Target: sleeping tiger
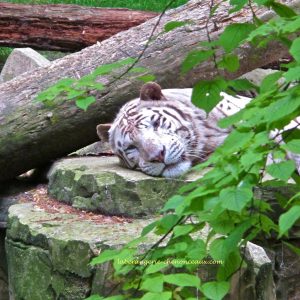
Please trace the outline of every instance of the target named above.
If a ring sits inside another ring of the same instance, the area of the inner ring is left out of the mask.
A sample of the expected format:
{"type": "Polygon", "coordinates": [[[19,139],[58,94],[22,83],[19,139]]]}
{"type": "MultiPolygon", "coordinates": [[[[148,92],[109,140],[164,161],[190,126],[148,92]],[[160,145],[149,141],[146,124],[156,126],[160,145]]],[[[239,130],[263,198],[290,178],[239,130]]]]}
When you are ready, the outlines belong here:
{"type": "Polygon", "coordinates": [[[192,89],[162,89],[158,84],[151,82],[143,85],[140,92],[140,97],[129,102],[123,106],[112,124],[101,124],[97,126],[97,133],[102,141],[109,141],[113,151],[119,158],[123,166],[132,169],[138,169],[151,176],[178,177],[186,172],[194,165],[206,159],[224,140],[231,129],[222,129],[217,126],[218,120],[239,110],[249,102],[250,98],[241,97],[237,98],[224,94],[224,100],[207,115],[204,111],[194,106],[191,102],[192,89]]]}

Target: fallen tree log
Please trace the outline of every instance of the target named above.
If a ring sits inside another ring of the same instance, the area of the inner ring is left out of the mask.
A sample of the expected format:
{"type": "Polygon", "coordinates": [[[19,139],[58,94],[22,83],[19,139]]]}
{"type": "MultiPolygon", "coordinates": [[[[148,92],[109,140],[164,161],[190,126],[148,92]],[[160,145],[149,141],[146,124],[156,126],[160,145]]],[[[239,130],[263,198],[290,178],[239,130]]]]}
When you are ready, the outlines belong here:
{"type": "MultiPolygon", "coordinates": [[[[13,177],[31,168],[36,167],[52,159],[56,159],[97,140],[95,126],[100,123],[105,123],[113,118],[121,105],[138,95],[141,82],[133,79],[139,75],[131,73],[118,80],[108,76],[99,79],[108,84],[104,91],[90,91],[98,100],[85,112],[79,109],[70,101],[61,101],[51,108],[33,101],[39,92],[54,84],[57,80],[67,77],[81,77],[89,73],[100,65],[129,57],[139,57],[158,19],[154,18],[141,25],[120,33],[98,44],[53,62],[50,66],[26,73],[10,81],[0,85],[0,181],[13,177]]],[[[191,1],[180,8],[168,11],[155,30],[154,37],[137,65],[147,67],[163,88],[180,87],[190,87],[201,79],[210,79],[217,75],[213,62],[204,62],[185,76],[179,76],[181,63],[188,52],[207,39],[205,26],[209,10],[208,0],[204,1],[191,1]],[[163,33],[163,24],[172,21],[192,20],[192,22],[167,33],[163,33]]],[[[238,72],[226,76],[237,77],[246,72],[278,59],[286,54],[286,49],[278,44],[274,43],[261,50],[249,45],[245,45],[238,50],[241,66],[238,72]]],[[[226,5],[224,2],[218,9],[212,23],[208,23],[208,29],[211,33],[212,38],[218,37],[228,22],[245,22],[251,18],[251,11],[245,11],[228,18],[226,5]]],[[[257,11],[258,16],[265,11],[257,11]]]]}
{"type": "Polygon", "coordinates": [[[98,41],[102,41],[119,32],[140,24],[157,15],[158,13],[142,11],[137,11],[126,9],[95,8],[72,5],[29,5],[6,3],[0,3],[0,46],[17,47],[29,47],[42,50],[77,51],[94,44],[98,41]]]}

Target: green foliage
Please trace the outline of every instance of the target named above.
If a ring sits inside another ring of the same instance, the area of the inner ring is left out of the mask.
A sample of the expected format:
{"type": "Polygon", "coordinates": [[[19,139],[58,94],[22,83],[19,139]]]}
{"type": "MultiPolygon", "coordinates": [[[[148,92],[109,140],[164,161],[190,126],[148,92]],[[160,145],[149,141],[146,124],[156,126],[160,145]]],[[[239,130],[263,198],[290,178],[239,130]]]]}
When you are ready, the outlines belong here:
{"type": "Polygon", "coordinates": [[[296,205],[292,207],[288,210],[288,211],[280,216],[279,221],[279,237],[286,233],[294,224],[300,217],[300,205],[296,205]]]}
{"type": "Polygon", "coordinates": [[[227,87],[227,84],[225,80],[221,78],[215,78],[217,79],[206,81],[201,81],[194,86],[192,96],[192,102],[197,106],[203,109],[207,112],[210,112],[222,99],[222,95],[221,97],[220,92],[224,91],[227,87]]]}
{"type": "MultiPolygon", "coordinates": [[[[300,45],[299,38],[293,39],[291,34],[300,30],[300,18],[289,8],[273,1],[254,1],[262,5],[270,6],[279,16],[264,24],[255,17],[253,23],[232,24],[228,26],[218,40],[201,46],[205,47],[188,53],[182,65],[182,74],[185,74],[203,62],[208,60],[220,68],[234,73],[239,67],[239,58],[233,51],[244,42],[256,43],[262,47],[274,38],[288,46],[295,62],[285,66],[286,71],[279,71],[266,77],[259,88],[244,80],[227,80],[219,76],[212,80],[199,81],[193,88],[192,102],[209,113],[221,99],[220,91],[256,89],[258,96],[242,110],[236,114],[220,121],[220,127],[234,126],[234,129],[225,141],[210,157],[204,164],[195,167],[195,170],[200,170],[210,165],[214,166],[203,177],[181,189],[178,194],[169,199],[162,210],[166,214],[162,219],[151,224],[144,229],[142,234],[144,238],[150,232],[162,237],[160,241],[154,248],[142,255],[134,256],[138,259],[146,259],[168,263],[152,263],[145,267],[137,266],[134,270],[134,276],[138,276],[141,281],[140,285],[131,285],[145,293],[141,299],[195,299],[195,289],[208,299],[222,299],[230,291],[229,279],[243,264],[240,247],[258,235],[267,237],[276,234],[282,239],[300,218],[300,192],[288,199],[279,198],[278,203],[284,211],[278,220],[271,220],[268,214],[272,206],[256,197],[254,187],[265,186],[284,186],[291,178],[299,183],[299,177],[295,172],[295,162],[283,159],[288,151],[300,154],[300,131],[296,128],[288,130],[282,134],[283,144],[278,143],[276,137],[271,138],[270,132],[275,129],[281,129],[298,115],[300,104],[300,85],[289,86],[289,83],[299,79],[300,57],[300,45]],[[201,260],[205,258],[223,262],[218,267],[217,277],[212,282],[201,282],[195,272],[200,265],[189,264],[188,260],[201,260]],[[196,233],[204,227],[207,221],[210,227],[209,236],[200,238],[196,233]],[[214,60],[217,49],[224,49],[225,53],[219,61],[214,60]],[[269,154],[273,155],[274,163],[267,165],[267,158],[269,154]],[[274,178],[266,181],[261,180],[266,172],[274,178]],[[171,265],[174,270],[170,273],[166,272],[171,265]],[[166,244],[159,243],[168,237],[166,244]],[[180,272],[173,272],[180,267],[180,272]]],[[[237,11],[249,2],[242,0],[232,0],[233,11],[237,11]]],[[[127,276],[126,282],[135,282],[130,276],[131,268],[124,271],[127,276]]],[[[297,254],[300,250],[291,244],[285,243],[297,254]]],[[[114,261],[120,256],[121,254],[114,253],[109,257],[114,261]]],[[[100,257],[106,261],[109,256],[104,252],[100,257]]],[[[177,24],[171,24],[170,29],[175,28],[177,24]]],[[[125,296],[130,298],[130,292],[125,296]]]]}
{"type": "Polygon", "coordinates": [[[12,50],[11,48],[1,47],[0,48],[0,64],[4,64],[9,55],[11,54],[12,50]]]}
{"type": "Polygon", "coordinates": [[[168,32],[173,30],[179,27],[181,27],[187,24],[187,22],[179,21],[170,21],[172,22],[168,22],[164,27],[165,32],[168,32]]]}
{"type": "Polygon", "coordinates": [[[228,293],[229,289],[229,283],[227,282],[209,282],[204,284],[203,283],[202,290],[203,292],[206,297],[210,299],[219,300],[223,299],[224,296],[228,293]]]}
{"type": "Polygon", "coordinates": [[[254,25],[250,23],[236,23],[229,25],[225,28],[224,32],[220,35],[219,42],[226,52],[228,53],[235,49],[238,46],[247,38],[249,33],[253,31],[254,28],[255,30],[255,25],[254,25]]]}
{"type": "MultiPolygon", "coordinates": [[[[209,158],[205,163],[195,167],[195,171],[212,166],[202,177],[180,189],[176,195],[169,199],[162,210],[163,217],[144,228],[140,237],[134,240],[118,250],[106,250],[92,260],[92,265],[111,262],[117,277],[123,285],[121,298],[113,298],[90,297],[89,300],[141,299],[145,300],[160,299],[196,299],[195,295],[215,300],[222,299],[228,292],[230,279],[243,265],[243,261],[241,247],[258,236],[265,238],[276,235],[279,239],[283,240],[300,218],[300,193],[287,197],[278,195],[276,204],[284,211],[276,221],[270,218],[271,205],[258,197],[255,187],[288,187],[292,181],[300,183],[300,177],[295,171],[295,162],[285,159],[288,151],[299,154],[300,134],[299,125],[280,134],[269,134],[276,129],[281,130],[299,114],[300,102],[300,84],[291,84],[299,80],[300,60],[300,39],[296,37],[300,27],[300,17],[289,7],[271,0],[253,0],[258,5],[264,5],[274,10],[279,16],[265,23],[253,15],[253,22],[229,24],[217,40],[202,43],[200,49],[188,53],[182,65],[181,75],[186,76],[188,72],[205,61],[215,65],[216,73],[221,74],[220,69],[230,72],[238,71],[240,62],[235,50],[245,42],[264,48],[270,41],[275,40],[288,47],[294,61],[284,66],[284,70],[267,76],[259,88],[244,80],[229,80],[220,75],[211,80],[204,80],[196,83],[193,89],[192,102],[209,113],[222,100],[221,91],[235,92],[254,88],[258,94],[246,107],[236,114],[220,121],[219,125],[224,128],[232,126],[232,131],[225,141],[209,158]],[[213,259],[217,269],[216,279],[205,283],[198,277],[197,272],[203,262],[211,263],[213,259]],[[139,246],[144,243],[150,233],[157,236],[158,242],[147,251],[141,253],[139,246]],[[120,260],[135,261],[135,264],[119,264],[120,260]],[[210,230],[205,234],[199,232],[208,224],[210,230]],[[274,161],[267,166],[267,159],[271,154],[274,161]],[[272,179],[264,179],[265,174],[271,175],[272,179]],[[225,53],[222,57],[217,59],[217,53],[225,53]],[[282,140],[286,144],[279,143],[278,139],[282,140]]],[[[64,79],[38,97],[39,101],[51,105],[59,101],[74,101],[85,111],[94,100],[89,94],[90,90],[103,90],[106,86],[100,81],[103,75],[113,76],[115,71],[129,65],[130,74],[141,73],[140,80],[146,82],[155,78],[144,69],[139,67],[134,67],[135,61],[131,59],[97,68],[94,72],[78,80],[64,79]]],[[[249,2],[244,0],[231,0],[232,11],[238,11],[249,2]]],[[[170,22],[165,27],[166,32],[186,24],[183,22],[170,22]]],[[[286,242],[284,243],[295,252],[300,254],[300,249],[286,242]]],[[[212,7],[209,18],[219,9],[217,5],[212,7]]]]}
{"type": "Polygon", "coordinates": [[[214,51],[212,50],[196,50],[189,52],[182,64],[182,68],[181,70],[183,74],[186,73],[193,68],[204,61],[205,61],[209,58],[214,54],[214,51]]]}
{"type": "Polygon", "coordinates": [[[137,59],[129,58],[109,64],[105,64],[98,67],[91,73],[78,79],[66,78],[59,81],[54,85],[40,93],[35,100],[43,103],[48,106],[52,106],[59,102],[71,100],[75,101],[76,106],[82,110],[86,111],[90,105],[94,103],[96,100],[94,96],[90,95],[91,91],[102,91],[106,88],[104,83],[98,82],[100,77],[106,75],[114,76],[114,72],[120,72],[120,69],[127,66],[128,74],[146,73],[137,77],[137,79],[146,82],[155,80],[155,76],[151,74],[147,74],[147,69],[143,67],[133,67],[137,59]]]}

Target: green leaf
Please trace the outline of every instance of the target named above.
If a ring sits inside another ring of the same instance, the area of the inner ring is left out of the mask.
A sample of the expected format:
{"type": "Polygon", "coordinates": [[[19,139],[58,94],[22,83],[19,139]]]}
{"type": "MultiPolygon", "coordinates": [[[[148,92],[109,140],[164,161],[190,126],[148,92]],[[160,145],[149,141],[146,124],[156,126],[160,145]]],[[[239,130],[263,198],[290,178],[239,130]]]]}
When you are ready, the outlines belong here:
{"type": "Polygon", "coordinates": [[[217,232],[221,234],[227,234],[234,229],[234,225],[232,221],[232,220],[225,218],[220,217],[216,219],[211,221],[210,222],[211,227],[217,232]]]}
{"type": "Polygon", "coordinates": [[[174,237],[177,237],[188,234],[190,232],[194,229],[194,226],[189,224],[185,224],[187,225],[178,225],[174,228],[173,233],[174,231],[174,237]]]}
{"type": "Polygon", "coordinates": [[[250,219],[239,224],[229,235],[225,240],[223,245],[225,250],[224,257],[226,260],[229,254],[230,253],[235,251],[238,250],[238,246],[242,239],[244,234],[252,225],[252,220],[250,219]]]}
{"type": "Polygon", "coordinates": [[[240,65],[239,63],[239,59],[237,55],[231,54],[227,54],[229,55],[225,55],[219,63],[218,61],[218,66],[221,68],[227,69],[230,72],[234,72],[238,70],[240,65]]]}
{"type": "Polygon", "coordinates": [[[256,41],[254,40],[258,37],[267,36],[271,36],[274,32],[274,27],[269,23],[265,23],[254,30],[250,33],[247,39],[247,41],[256,41]]]}
{"type": "Polygon", "coordinates": [[[217,279],[220,281],[225,280],[230,277],[238,270],[241,269],[242,263],[241,265],[242,259],[240,254],[240,250],[232,252],[231,252],[228,257],[224,262],[223,264],[219,266],[218,274],[217,275],[217,279]]]}
{"type": "Polygon", "coordinates": [[[101,251],[100,255],[92,259],[91,263],[89,263],[93,266],[97,264],[99,264],[103,263],[107,261],[113,260],[120,252],[120,250],[106,250],[102,252],[101,251]]]}
{"type": "Polygon", "coordinates": [[[159,293],[163,291],[163,275],[161,274],[156,274],[156,276],[152,277],[148,277],[142,282],[141,287],[142,290],[145,290],[150,292],[159,293]]]}
{"type": "Polygon", "coordinates": [[[205,257],[207,256],[206,250],[206,246],[205,242],[201,239],[196,239],[198,240],[193,240],[193,241],[187,250],[187,257],[188,259],[201,260],[205,257]]]}
{"type": "Polygon", "coordinates": [[[199,288],[200,286],[200,280],[198,276],[182,273],[176,273],[178,274],[174,274],[164,275],[164,281],[168,283],[176,285],[176,286],[185,287],[189,286],[190,287],[194,287],[199,288]]]}
{"type": "Polygon", "coordinates": [[[299,256],[300,256],[300,248],[297,247],[287,242],[283,241],[283,243],[289,247],[293,252],[299,256]]]}
{"type": "Polygon", "coordinates": [[[153,81],[156,79],[155,75],[151,74],[147,74],[145,75],[140,76],[136,79],[143,81],[145,83],[153,81]]]}
{"type": "Polygon", "coordinates": [[[155,221],[151,223],[144,227],[141,234],[143,236],[147,235],[147,234],[153,230],[156,226],[158,222],[159,221],[155,221]]]}
{"type": "Polygon", "coordinates": [[[192,100],[193,104],[204,110],[208,113],[222,100],[222,96],[219,94],[227,88],[227,84],[225,80],[223,79],[218,78],[210,81],[201,81],[196,84],[193,89],[192,96],[192,100]]]}
{"type": "Polygon", "coordinates": [[[288,94],[287,96],[279,100],[275,101],[272,102],[269,106],[265,108],[263,112],[264,116],[263,123],[267,122],[269,124],[280,120],[287,117],[289,120],[292,113],[296,113],[299,108],[300,104],[300,96],[291,94],[288,94]]]}
{"type": "Polygon", "coordinates": [[[166,233],[178,222],[179,218],[177,215],[170,214],[165,216],[158,221],[157,228],[157,232],[160,234],[166,233]]]}
{"type": "Polygon", "coordinates": [[[145,274],[150,274],[158,272],[162,269],[167,267],[167,264],[162,263],[158,263],[156,264],[152,264],[147,267],[145,271],[145,274]]]}
{"type": "Polygon", "coordinates": [[[279,71],[277,72],[273,72],[275,73],[270,74],[264,78],[260,86],[260,93],[264,93],[269,91],[273,89],[278,87],[278,80],[283,77],[282,76],[283,72],[279,71]]]}
{"type": "Polygon", "coordinates": [[[257,152],[251,149],[248,151],[241,157],[240,162],[247,171],[252,165],[260,161],[264,158],[264,152],[257,152]]]}
{"type": "Polygon", "coordinates": [[[244,113],[243,111],[239,111],[231,116],[224,118],[220,120],[219,119],[218,126],[222,128],[226,128],[233,125],[234,124],[238,122],[242,119],[244,113]]]}
{"type": "Polygon", "coordinates": [[[300,139],[294,139],[296,140],[292,140],[287,143],[288,144],[284,144],[283,143],[282,148],[286,149],[291,152],[295,153],[300,154],[300,139]]]}
{"type": "MultiPolygon", "coordinates": [[[[98,295],[92,295],[87,298],[84,299],[86,300],[102,300],[105,298],[98,295]]],[[[124,298],[119,298],[122,299],[124,298]]]]}
{"type": "Polygon", "coordinates": [[[248,0],[230,0],[230,5],[234,6],[235,7],[231,10],[230,11],[231,13],[234,12],[238,11],[245,6],[248,2],[248,0]]]}
{"type": "Polygon", "coordinates": [[[180,195],[174,195],[168,200],[161,211],[164,212],[171,210],[173,210],[177,208],[177,207],[183,203],[184,199],[184,197],[180,195]]]}
{"type": "Polygon", "coordinates": [[[176,242],[176,243],[169,245],[163,250],[163,253],[166,255],[171,255],[179,253],[177,252],[182,252],[186,250],[188,245],[187,244],[186,242],[176,242]]]}
{"type": "Polygon", "coordinates": [[[300,80],[300,66],[296,66],[298,67],[289,68],[288,71],[283,74],[283,75],[287,82],[291,82],[293,81],[300,80]]]}
{"type": "Polygon", "coordinates": [[[67,98],[68,100],[81,96],[87,92],[83,90],[76,90],[75,89],[71,90],[67,95],[67,98]]]}
{"type": "Polygon", "coordinates": [[[75,81],[76,83],[76,80],[71,78],[64,78],[66,79],[62,79],[58,81],[55,85],[57,87],[63,88],[70,87],[75,81]]]}
{"type": "Polygon", "coordinates": [[[172,298],[172,294],[173,293],[169,292],[156,293],[149,292],[147,293],[141,298],[139,299],[142,300],[171,300],[172,298]]]}
{"type": "Polygon", "coordinates": [[[236,91],[246,91],[252,89],[257,89],[257,87],[252,83],[249,80],[245,79],[236,79],[228,82],[228,86],[233,88],[236,91]]]}
{"type": "Polygon", "coordinates": [[[107,298],[103,298],[106,300],[124,300],[125,299],[124,296],[118,295],[114,296],[112,296],[107,298]]]}
{"type": "Polygon", "coordinates": [[[106,64],[105,64],[96,68],[92,73],[92,74],[94,77],[111,73],[113,70],[129,64],[132,64],[137,60],[133,58],[129,58],[115,62],[116,63],[106,64]]]}
{"type": "Polygon", "coordinates": [[[300,139],[300,131],[299,129],[291,128],[293,129],[285,130],[282,134],[283,138],[285,143],[287,143],[292,140],[296,139],[300,139]]]}
{"type": "Polygon", "coordinates": [[[174,30],[176,28],[181,27],[185,25],[190,22],[184,21],[171,21],[167,23],[166,23],[164,27],[164,31],[167,32],[174,30]]]}
{"type": "Polygon", "coordinates": [[[274,3],[274,0],[254,0],[254,2],[260,5],[269,6],[270,6],[273,1],[274,3]]]}
{"type": "Polygon", "coordinates": [[[266,215],[260,214],[259,219],[260,224],[261,222],[261,229],[269,235],[271,230],[278,231],[278,226],[268,217],[266,215]]]}
{"type": "Polygon", "coordinates": [[[225,256],[224,254],[225,250],[224,245],[225,240],[222,236],[222,238],[218,238],[212,241],[209,247],[209,253],[211,257],[215,260],[224,260],[225,256]]]}
{"type": "Polygon", "coordinates": [[[280,237],[288,231],[300,217],[300,206],[298,205],[291,207],[286,213],[282,214],[279,218],[279,237],[280,237]]]}
{"type": "Polygon", "coordinates": [[[195,51],[190,51],[187,56],[184,60],[182,64],[181,71],[184,74],[191,70],[193,68],[209,58],[214,54],[214,51],[212,50],[193,50],[195,51]]]}
{"type": "Polygon", "coordinates": [[[230,286],[228,282],[209,282],[203,284],[201,289],[205,296],[210,299],[217,300],[221,300],[229,291],[230,286]]]}
{"type": "Polygon", "coordinates": [[[220,194],[220,200],[222,203],[222,207],[231,210],[238,212],[242,212],[241,211],[245,206],[252,198],[253,194],[251,190],[249,189],[242,188],[238,187],[229,187],[227,188],[222,190],[220,194]]]}
{"type": "Polygon", "coordinates": [[[220,44],[225,50],[228,54],[230,52],[238,46],[248,37],[249,33],[255,29],[255,25],[248,23],[233,23],[235,24],[228,25],[220,36],[219,40],[220,44]]]}
{"type": "Polygon", "coordinates": [[[299,37],[295,39],[292,44],[291,48],[289,50],[290,53],[292,54],[296,61],[300,62],[300,37],[299,37]]]}
{"type": "Polygon", "coordinates": [[[283,25],[282,32],[285,33],[292,33],[298,31],[300,28],[300,16],[299,16],[293,20],[294,21],[290,20],[289,19],[289,23],[288,21],[284,27],[283,25]]]}
{"type": "Polygon", "coordinates": [[[281,180],[286,181],[290,178],[295,169],[295,162],[291,160],[287,160],[289,161],[278,162],[280,163],[274,163],[268,166],[267,167],[266,169],[269,174],[273,177],[281,180]]]}
{"type": "Polygon", "coordinates": [[[78,99],[75,101],[77,106],[78,107],[84,110],[85,112],[89,106],[96,101],[95,98],[96,97],[90,96],[89,97],[78,99]]]}
{"type": "Polygon", "coordinates": [[[289,18],[296,16],[297,16],[297,13],[291,8],[281,3],[277,2],[271,2],[271,6],[273,9],[280,17],[289,18]]]}
{"type": "Polygon", "coordinates": [[[232,153],[239,150],[244,147],[251,142],[254,135],[254,132],[248,131],[250,132],[240,132],[236,130],[235,130],[231,132],[231,133],[226,139],[220,149],[221,149],[222,153],[232,153]]]}

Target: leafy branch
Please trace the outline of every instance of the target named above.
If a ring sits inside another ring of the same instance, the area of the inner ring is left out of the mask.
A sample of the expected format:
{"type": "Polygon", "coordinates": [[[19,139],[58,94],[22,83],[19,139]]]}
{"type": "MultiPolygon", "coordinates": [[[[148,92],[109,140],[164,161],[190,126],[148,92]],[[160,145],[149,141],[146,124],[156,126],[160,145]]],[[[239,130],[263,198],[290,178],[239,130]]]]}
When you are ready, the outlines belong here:
{"type": "MultiPolygon", "coordinates": [[[[231,13],[239,11],[248,3],[252,12],[252,23],[236,23],[228,25],[217,41],[212,41],[209,36],[204,48],[190,52],[182,65],[182,73],[186,74],[204,61],[212,59],[216,66],[229,72],[235,72],[239,67],[239,58],[234,51],[242,44],[247,42],[263,47],[271,41],[275,40],[287,45],[294,60],[285,67],[286,71],[277,72],[266,77],[260,86],[256,88],[258,95],[246,107],[236,114],[220,121],[219,125],[224,128],[230,126],[234,129],[225,141],[206,162],[195,167],[196,172],[210,165],[214,167],[195,182],[185,186],[165,204],[163,211],[165,215],[159,220],[145,228],[141,236],[119,251],[105,252],[93,261],[94,264],[112,261],[115,268],[115,276],[127,277],[122,295],[102,299],[128,299],[140,291],[139,299],[195,299],[195,289],[208,299],[222,299],[230,289],[229,280],[245,263],[245,253],[239,249],[249,241],[274,236],[281,240],[287,239],[289,231],[300,217],[300,197],[298,192],[289,198],[277,199],[277,203],[283,210],[278,219],[271,219],[270,214],[272,206],[257,195],[256,188],[290,186],[289,180],[299,181],[294,162],[285,159],[290,153],[299,154],[300,144],[299,122],[292,130],[285,131],[284,127],[298,115],[300,104],[300,88],[298,84],[290,84],[299,81],[300,59],[300,39],[294,36],[300,28],[300,18],[291,8],[274,1],[262,1],[232,0],[233,9],[231,13]],[[151,259],[163,261],[171,258],[200,261],[204,258],[224,261],[223,265],[218,266],[215,281],[202,282],[196,273],[198,266],[179,263],[170,264],[174,274],[169,274],[170,266],[154,264],[149,266],[117,266],[116,261],[125,255],[130,258],[144,259],[148,254],[151,259]],[[137,246],[150,232],[160,237],[158,243],[151,247],[151,251],[141,254],[137,250],[137,246]],[[256,15],[254,7],[263,5],[272,8],[278,17],[263,23],[256,15]],[[223,57],[217,62],[216,51],[223,51],[223,57]],[[272,164],[267,165],[267,158],[272,153],[274,160],[272,164]],[[208,224],[209,232],[201,236],[201,230],[208,224]],[[278,132],[273,138],[269,135],[275,128],[278,132]],[[283,78],[285,89],[278,82],[279,78],[283,78]],[[273,178],[269,179],[264,177],[266,172],[273,178]],[[275,140],[281,135],[284,142],[275,140]]],[[[243,80],[227,80],[219,74],[218,78],[208,81],[201,81],[194,86],[192,99],[195,104],[209,113],[221,99],[220,92],[226,90],[230,92],[250,89],[254,86],[243,80]]],[[[217,8],[211,0],[207,24],[217,8]]],[[[287,243],[296,253],[300,253],[300,249],[287,243]]],[[[178,24],[171,24],[175,28],[178,24]]]]}

